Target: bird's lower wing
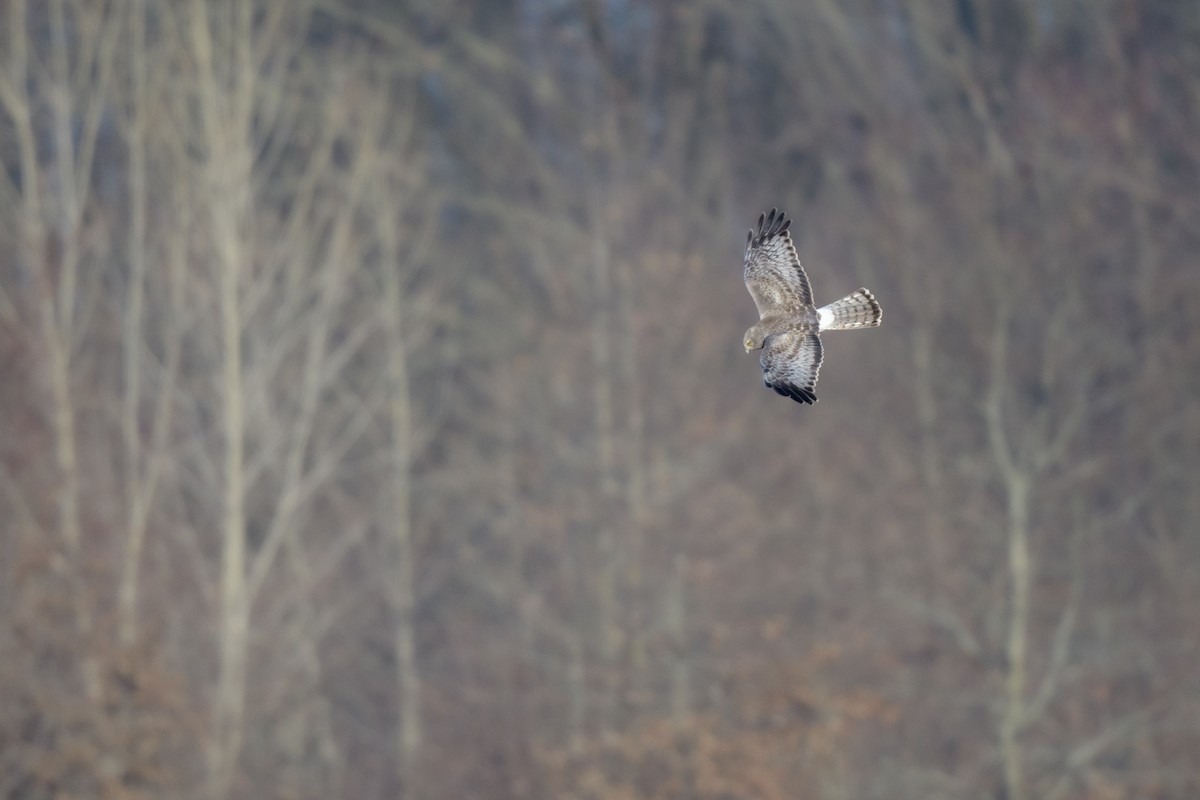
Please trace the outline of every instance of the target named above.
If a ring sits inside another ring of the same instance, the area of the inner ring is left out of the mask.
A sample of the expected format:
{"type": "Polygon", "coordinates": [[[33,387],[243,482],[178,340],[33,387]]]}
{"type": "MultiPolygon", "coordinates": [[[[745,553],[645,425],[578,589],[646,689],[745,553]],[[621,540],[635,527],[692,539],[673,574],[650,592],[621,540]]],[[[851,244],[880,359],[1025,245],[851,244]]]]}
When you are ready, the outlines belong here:
{"type": "Polygon", "coordinates": [[[823,350],[819,336],[812,332],[790,331],[770,336],[764,346],[760,361],[766,385],[782,395],[790,397],[797,402],[811,404],[816,402],[815,386],[823,356],[823,350]]]}

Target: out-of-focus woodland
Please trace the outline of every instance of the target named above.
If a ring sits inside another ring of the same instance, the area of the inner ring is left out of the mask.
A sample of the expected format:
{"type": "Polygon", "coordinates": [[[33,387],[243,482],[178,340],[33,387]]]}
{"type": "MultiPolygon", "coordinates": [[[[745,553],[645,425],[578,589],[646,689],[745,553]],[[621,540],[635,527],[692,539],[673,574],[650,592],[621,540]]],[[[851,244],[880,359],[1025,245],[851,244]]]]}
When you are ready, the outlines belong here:
{"type": "Polygon", "coordinates": [[[0,17],[0,798],[472,798],[1182,800],[1200,795],[1200,110],[1200,4],[1135,0],[822,1],[384,0],[6,0],[0,17]],[[827,335],[819,405],[804,408],[768,391],[739,337],[755,315],[740,272],[746,229],[770,205],[784,207],[820,302],[869,285],[885,308],[881,330],[827,335]]]}

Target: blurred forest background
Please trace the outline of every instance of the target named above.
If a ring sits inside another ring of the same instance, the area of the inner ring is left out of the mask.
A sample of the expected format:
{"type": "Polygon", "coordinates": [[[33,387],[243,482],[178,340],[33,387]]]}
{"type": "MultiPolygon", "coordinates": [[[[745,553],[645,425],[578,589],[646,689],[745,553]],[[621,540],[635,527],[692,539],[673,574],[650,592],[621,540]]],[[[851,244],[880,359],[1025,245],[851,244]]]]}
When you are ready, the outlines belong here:
{"type": "Polygon", "coordinates": [[[0,15],[0,798],[553,798],[1158,800],[1200,797],[1200,190],[1200,3],[1138,0],[810,0],[411,0],[4,0],[0,15]],[[827,336],[819,405],[805,409],[766,390],[739,337],[755,315],[741,278],[745,230],[771,205],[783,207],[821,302],[869,285],[886,310],[881,330],[827,336]]]}

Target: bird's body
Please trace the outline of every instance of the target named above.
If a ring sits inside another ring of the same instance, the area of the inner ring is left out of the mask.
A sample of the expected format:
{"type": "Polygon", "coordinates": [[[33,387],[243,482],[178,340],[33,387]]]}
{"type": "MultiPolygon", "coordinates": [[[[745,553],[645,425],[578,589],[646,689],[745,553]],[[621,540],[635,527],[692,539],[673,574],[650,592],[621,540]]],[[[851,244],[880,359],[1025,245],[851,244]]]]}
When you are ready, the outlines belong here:
{"type": "Polygon", "coordinates": [[[773,208],[769,213],[760,215],[757,227],[749,232],[745,256],[744,280],[760,314],[760,320],[745,333],[744,344],[747,352],[762,348],[760,360],[765,384],[780,394],[802,403],[816,403],[815,386],[823,356],[819,332],[823,330],[843,330],[878,326],[881,321],[881,308],[871,293],[864,287],[822,308],[815,307],[810,282],[800,263],[789,233],[790,220],[773,208]]]}

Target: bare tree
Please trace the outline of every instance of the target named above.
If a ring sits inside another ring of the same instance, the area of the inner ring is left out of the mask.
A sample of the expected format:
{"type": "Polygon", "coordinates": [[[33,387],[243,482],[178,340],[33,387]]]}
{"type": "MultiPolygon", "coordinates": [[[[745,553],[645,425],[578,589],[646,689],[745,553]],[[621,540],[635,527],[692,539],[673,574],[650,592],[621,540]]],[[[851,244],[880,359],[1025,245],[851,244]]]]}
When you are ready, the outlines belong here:
{"type": "MultiPolygon", "coordinates": [[[[427,258],[434,229],[436,204],[420,198],[424,186],[421,162],[406,155],[394,156],[386,185],[376,187],[375,201],[380,209],[391,209],[399,200],[401,213],[377,213],[375,221],[381,256],[379,271],[382,282],[380,305],[386,360],[387,501],[382,520],[389,558],[385,583],[394,616],[394,640],[399,728],[397,738],[397,770],[404,797],[421,797],[420,761],[423,733],[420,672],[417,659],[416,615],[418,588],[412,502],[415,455],[424,444],[417,425],[410,379],[409,354],[422,339],[422,327],[430,324],[420,309],[429,305],[410,298],[412,276],[427,258]],[[414,234],[402,242],[397,233],[397,215],[411,226],[414,234]]],[[[385,137],[382,124],[375,124],[379,143],[397,154],[412,153],[412,142],[404,137],[385,137]]],[[[411,136],[412,106],[408,106],[406,124],[399,129],[411,136]]],[[[407,87],[411,79],[402,78],[407,87]]]]}
{"type": "MultiPolygon", "coordinates": [[[[9,197],[17,199],[18,254],[30,279],[30,307],[36,310],[35,328],[44,358],[40,383],[48,394],[45,410],[50,426],[57,482],[55,528],[61,541],[68,593],[75,605],[75,623],[81,639],[87,642],[93,631],[93,599],[87,596],[82,543],[81,505],[85,487],[80,455],[75,358],[88,323],[89,300],[94,288],[87,269],[100,254],[95,236],[83,214],[91,199],[94,163],[106,93],[112,80],[117,29],[115,16],[99,5],[70,15],[64,2],[51,2],[30,20],[25,1],[7,6],[8,60],[0,79],[0,102],[13,126],[19,157],[19,186],[9,185],[9,197]],[[49,163],[43,162],[44,143],[51,145],[49,163]]],[[[86,650],[81,663],[83,685],[90,703],[99,700],[100,678],[94,656],[86,650]]]]}
{"type": "MultiPolygon", "coordinates": [[[[257,14],[250,4],[233,3],[219,15],[211,4],[195,2],[180,31],[197,69],[184,97],[195,100],[198,111],[198,216],[210,241],[215,321],[212,340],[222,446],[219,459],[203,467],[221,489],[217,646],[218,662],[208,754],[208,794],[215,798],[227,796],[237,771],[246,729],[252,615],[257,599],[271,584],[280,551],[300,546],[306,514],[318,508],[350,449],[364,434],[380,401],[379,393],[354,382],[339,387],[378,325],[378,316],[359,312],[368,283],[367,246],[359,221],[378,162],[379,111],[364,119],[349,92],[358,64],[352,61],[323,75],[316,63],[272,72],[266,66],[286,62],[304,39],[307,10],[273,3],[257,14]],[[317,89],[315,104],[306,99],[306,89],[317,89]]],[[[341,542],[320,542],[321,549],[331,555],[345,550],[341,542]]],[[[299,559],[314,557],[307,545],[299,559]]]]}

